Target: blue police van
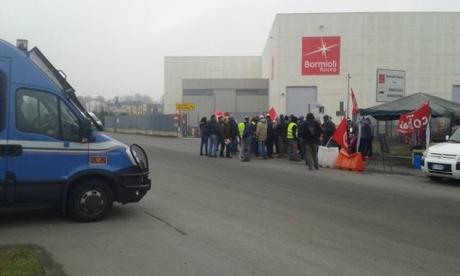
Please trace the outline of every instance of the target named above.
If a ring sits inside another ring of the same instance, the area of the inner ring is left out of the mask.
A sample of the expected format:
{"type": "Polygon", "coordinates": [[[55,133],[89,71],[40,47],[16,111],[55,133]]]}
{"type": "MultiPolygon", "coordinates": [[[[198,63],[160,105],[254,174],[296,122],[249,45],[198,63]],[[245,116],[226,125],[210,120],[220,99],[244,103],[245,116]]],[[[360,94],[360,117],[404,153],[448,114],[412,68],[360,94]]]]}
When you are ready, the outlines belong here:
{"type": "Polygon", "coordinates": [[[77,221],[87,222],[100,220],[111,210],[114,201],[122,203],[138,202],[150,189],[149,168],[147,155],[141,147],[135,144],[128,146],[109,137],[98,131],[96,124],[78,100],[73,88],[66,80],[65,74],[54,67],[37,47],[27,51],[26,41],[18,41],[17,47],[0,39],[0,206],[17,206],[35,204],[52,204],[59,207],[77,221]]]}

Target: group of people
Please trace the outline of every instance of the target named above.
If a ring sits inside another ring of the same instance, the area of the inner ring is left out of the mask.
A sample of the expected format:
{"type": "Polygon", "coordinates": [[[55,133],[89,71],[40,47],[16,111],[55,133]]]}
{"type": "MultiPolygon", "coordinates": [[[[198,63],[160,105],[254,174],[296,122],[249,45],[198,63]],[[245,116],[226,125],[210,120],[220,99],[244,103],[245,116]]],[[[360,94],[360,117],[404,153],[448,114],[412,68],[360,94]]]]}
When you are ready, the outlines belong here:
{"type": "Polygon", "coordinates": [[[276,157],[283,158],[287,155],[289,160],[296,161],[304,160],[310,170],[319,169],[318,160],[318,149],[319,145],[326,145],[331,143],[331,137],[337,128],[328,115],[324,115],[322,124],[315,117],[312,113],[308,113],[306,117],[301,116],[297,117],[293,115],[287,116],[281,115],[274,120],[268,115],[250,118],[245,116],[243,121],[238,123],[232,115],[217,118],[213,115],[208,119],[204,116],[200,122],[200,132],[201,136],[200,155],[205,155],[211,157],[224,157],[231,158],[239,153],[239,157],[242,162],[249,162],[252,156],[264,159],[276,157]]]}

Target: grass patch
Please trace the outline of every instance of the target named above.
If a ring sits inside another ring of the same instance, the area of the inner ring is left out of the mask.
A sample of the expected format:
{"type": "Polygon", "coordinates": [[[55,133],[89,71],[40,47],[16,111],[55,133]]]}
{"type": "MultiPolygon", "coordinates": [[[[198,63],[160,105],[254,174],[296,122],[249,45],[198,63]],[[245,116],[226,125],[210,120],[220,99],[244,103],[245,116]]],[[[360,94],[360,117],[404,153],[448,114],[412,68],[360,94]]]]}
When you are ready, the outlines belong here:
{"type": "Polygon", "coordinates": [[[39,251],[33,248],[19,247],[7,247],[1,248],[0,246],[0,276],[42,276],[46,275],[42,265],[39,251]]]}

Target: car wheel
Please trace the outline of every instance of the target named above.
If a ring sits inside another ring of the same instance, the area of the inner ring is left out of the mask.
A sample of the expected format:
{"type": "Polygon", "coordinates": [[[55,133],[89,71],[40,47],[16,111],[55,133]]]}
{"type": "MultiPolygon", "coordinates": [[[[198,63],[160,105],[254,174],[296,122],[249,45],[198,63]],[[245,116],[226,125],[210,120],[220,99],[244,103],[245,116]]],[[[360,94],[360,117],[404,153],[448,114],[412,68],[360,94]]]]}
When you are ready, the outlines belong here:
{"type": "Polygon", "coordinates": [[[434,176],[427,176],[433,181],[442,181],[443,178],[442,177],[434,176]]]}
{"type": "Polygon", "coordinates": [[[75,188],[71,190],[69,198],[69,212],[71,217],[77,221],[84,222],[91,222],[100,220],[111,210],[113,203],[113,193],[110,187],[105,182],[97,180],[89,180],[79,183],[75,188]]]}

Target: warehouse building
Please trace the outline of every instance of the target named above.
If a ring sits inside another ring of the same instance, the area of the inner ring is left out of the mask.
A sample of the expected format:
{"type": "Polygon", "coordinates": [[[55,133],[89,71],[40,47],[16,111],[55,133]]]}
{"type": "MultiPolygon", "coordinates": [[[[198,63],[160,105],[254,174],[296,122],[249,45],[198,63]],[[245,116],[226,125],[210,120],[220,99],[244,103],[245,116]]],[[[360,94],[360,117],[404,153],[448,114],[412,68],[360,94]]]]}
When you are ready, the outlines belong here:
{"type": "Polygon", "coordinates": [[[196,104],[196,110],[190,113],[190,118],[208,116],[214,111],[255,114],[264,112],[273,106],[280,113],[303,115],[310,111],[318,115],[324,113],[334,116],[340,116],[346,108],[348,80],[355,93],[360,107],[367,107],[419,92],[429,93],[446,99],[460,102],[460,13],[432,12],[387,12],[383,13],[332,13],[310,14],[277,14],[261,56],[241,57],[165,57],[165,88],[164,107],[166,113],[176,113],[176,103],[191,102],[196,104]]]}

